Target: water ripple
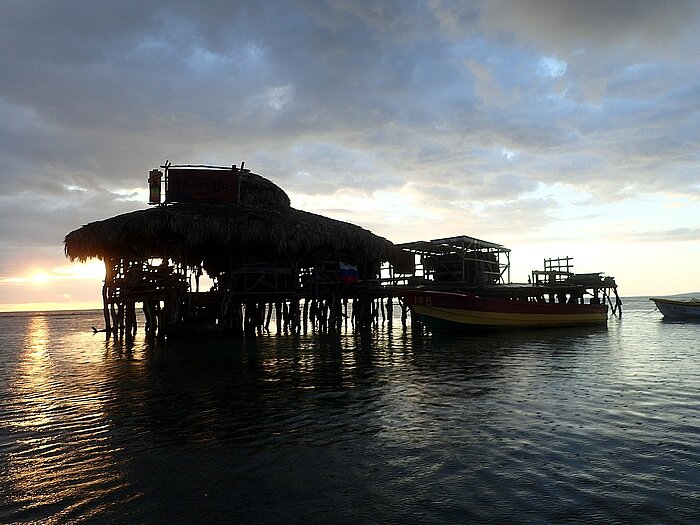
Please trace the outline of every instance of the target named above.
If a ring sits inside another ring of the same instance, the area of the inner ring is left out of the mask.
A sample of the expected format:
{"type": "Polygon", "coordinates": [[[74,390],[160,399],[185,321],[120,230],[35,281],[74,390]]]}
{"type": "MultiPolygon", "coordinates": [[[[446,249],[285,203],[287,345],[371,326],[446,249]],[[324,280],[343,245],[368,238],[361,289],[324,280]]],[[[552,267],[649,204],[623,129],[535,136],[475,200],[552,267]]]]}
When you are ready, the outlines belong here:
{"type": "Polygon", "coordinates": [[[612,319],[607,330],[564,330],[467,335],[404,334],[398,324],[370,335],[262,337],[243,341],[224,340],[124,345],[93,336],[87,329],[99,321],[99,312],[83,315],[0,317],[0,485],[2,522],[104,522],[117,523],[206,521],[295,522],[510,522],[557,523],[663,522],[692,523],[700,507],[700,449],[697,410],[700,400],[700,365],[693,350],[700,326],[662,323],[643,301],[629,301],[624,320],[612,319]]]}

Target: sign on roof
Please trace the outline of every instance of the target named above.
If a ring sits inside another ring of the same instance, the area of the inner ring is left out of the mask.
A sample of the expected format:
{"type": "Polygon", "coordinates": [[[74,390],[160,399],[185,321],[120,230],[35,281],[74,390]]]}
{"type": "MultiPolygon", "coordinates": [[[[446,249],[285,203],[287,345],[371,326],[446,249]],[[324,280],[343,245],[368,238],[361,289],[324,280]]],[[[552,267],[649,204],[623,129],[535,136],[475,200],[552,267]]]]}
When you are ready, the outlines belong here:
{"type": "Polygon", "coordinates": [[[239,181],[240,173],[238,169],[204,169],[182,168],[168,168],[165,203],[195,203],[236,204],[239,199],[239,181]]]}

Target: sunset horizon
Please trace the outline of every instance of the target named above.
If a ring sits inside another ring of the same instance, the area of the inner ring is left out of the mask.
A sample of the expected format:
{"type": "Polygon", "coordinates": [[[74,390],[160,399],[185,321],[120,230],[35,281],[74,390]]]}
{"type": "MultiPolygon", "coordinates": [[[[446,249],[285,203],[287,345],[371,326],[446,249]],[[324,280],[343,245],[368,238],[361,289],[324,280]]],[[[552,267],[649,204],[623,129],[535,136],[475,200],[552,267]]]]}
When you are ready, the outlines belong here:
{"type": "Polygon", "coordinates": [[[148,207],[148,172],[165,162],[225,165],[241,164],[285,189],[294,208],[356,224],[395,243],[465,235],[501,244],[512,250],[512,282],[523,282],[547,258],[573,256],[574,272],[601,272],[616,279],[622,296],[673,295],[700,289],[700,275],[682,269],[700,256],[700,187],[697,108],[700,74],[686,59],[700,47],[700,7],[694,3],[529,2],[413,3],[279,4],[275,2],[182,6],[156,2],[133,10],[128,5],[88,4],[79,10],[57,3],[32,2],[8,5],[0,29],[4,50],[0,100],[3,157],[0,202],[0,311],[37,305],[74,307],[100,303],[103,274],[83,276],[64,258],[62,240],[83,225],[148,207]]]}

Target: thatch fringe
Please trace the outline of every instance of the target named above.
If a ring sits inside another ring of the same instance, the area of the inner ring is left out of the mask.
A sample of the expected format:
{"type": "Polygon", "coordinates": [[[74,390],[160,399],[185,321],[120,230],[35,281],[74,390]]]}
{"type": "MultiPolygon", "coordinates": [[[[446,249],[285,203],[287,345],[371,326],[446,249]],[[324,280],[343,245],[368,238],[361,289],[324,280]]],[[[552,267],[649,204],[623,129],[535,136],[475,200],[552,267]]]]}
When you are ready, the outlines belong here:
{"type": "Polygon", "coordinates": [[[65,239],[65,254],[72,260],[123,258],[138,259],[160,256],[168,256],[186,264],[204,262],[206,267],[218,271],[224,271],[232,265],[277,259],[288,259],[304,263],[342,257],[350,263],[375,265],[390,258],[396,249],[391,242],[355,225],[291,208],[286,193],[270,181],[254,174],[246,174],[242,182],[241,205],[174,204],[141,210],[90,223],[68,234],[65,239]],[[173,252],[173,247],[179,247],[180,253],[173,252]]]}
{"type": "Polygon", "coordinates": [[[278,256],[288,255],[298,259],[305,259],[320,251],[332,255],[341,254],[354,255],[361,259],[387,259],[393,247],[389,241],[355,225],[291,208],[285,210],[252,206],[200,205],[175,204],[137,211],[94,222],[68,234],[65,239],[65,253],[72,260],[84,261],[90,258],[106,259],[125,256],[139,258],[154,256],[169,248],[176,242],[195,257],[198,251],[205,253],[211,249],[229,250],[243,258],[255,259],[254,254],[278,256]]]}

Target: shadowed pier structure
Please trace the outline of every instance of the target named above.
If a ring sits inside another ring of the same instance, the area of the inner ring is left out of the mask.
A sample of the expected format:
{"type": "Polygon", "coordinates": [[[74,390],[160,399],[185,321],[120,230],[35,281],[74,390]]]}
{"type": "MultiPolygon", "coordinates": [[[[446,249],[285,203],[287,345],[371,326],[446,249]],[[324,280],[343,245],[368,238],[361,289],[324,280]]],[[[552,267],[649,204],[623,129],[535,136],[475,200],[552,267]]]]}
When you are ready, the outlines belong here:
{"type": "Polygon", "coordinates": [[[545,260],[545,270],[533,272],[530,284],[510,285],[510,250],[501,245],[465,236],[413,242],[397,245],[356,225],[292,208],[287,194],[272,182],[241,167],[174,165],[167,163],[149,174],[150,207],[87,224],[65,236],[65,254],[72,260],[102,259],[106,268],[102,296],[106,335],[133,339],[137,329],[137,307],[142,306],[148,338],[206,333],[255,334],[270,331],[270,324],[279,333],[298,333],[310,330],[337,333],[348,324],[361,331],[393,318],[393,307],[398,303],[404,327],[409,310],[401,295],[408,289],[467,290],[481,295],[519,300],[582,300],[583,293],[591,293],[591,301],[610,301],[611,289],[617,298],[612,313],[621,308],[614,280],[595,274],[573,275],[569,258],[545,260]]]}
{"type": "Polygon", "coordinates": [[[269,328],[273,311],[278,330],[299,331],[310,325],[322,330],[336,331],[347,313],[348,300],[353,302],[353,321],[359,328],[371,324],[377,299],[389,293],[379,282],[381,266],[399,252],[391,242],[358,226],[292,208],[287,194],[274,183],[241,167],[175,166],[166,163],[161,170],[152,170],[149,177],[151,207],[88,224],[68,234],[65,239],[65,253],[72,260],[102,259],[106,273],[102,292],[106,333],[132,337],[136,330],[136,306],[142,304],[146,333],[151,336],[199,331],[254,332],[269,328]],[[208,277],[208,290],[199,289],[202,275],[208,277]]]}

